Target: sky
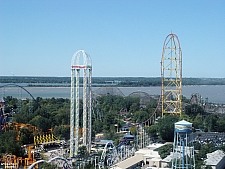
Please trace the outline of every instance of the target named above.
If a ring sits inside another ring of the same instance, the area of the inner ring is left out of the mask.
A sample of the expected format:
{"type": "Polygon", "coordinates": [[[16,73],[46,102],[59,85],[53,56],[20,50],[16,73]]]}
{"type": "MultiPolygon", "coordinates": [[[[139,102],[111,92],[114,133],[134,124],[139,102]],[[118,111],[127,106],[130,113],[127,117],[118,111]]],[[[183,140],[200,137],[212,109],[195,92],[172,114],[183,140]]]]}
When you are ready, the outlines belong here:
{"type": "Polygon", "coordinates": [[[0,76],[40,76],[69,77],[71,73],[71,60],[74,54],[79,50],[85,50],[91,57],[93,70],[92,77],[161,77],[161,65],[162,51],[165,38],[172,32],[178,36],[182,50],[182,77],[225,78],[225,0],[219,0],[216,1],[208,0],[130,0],[33,0],[0,0],[0,76]]]}

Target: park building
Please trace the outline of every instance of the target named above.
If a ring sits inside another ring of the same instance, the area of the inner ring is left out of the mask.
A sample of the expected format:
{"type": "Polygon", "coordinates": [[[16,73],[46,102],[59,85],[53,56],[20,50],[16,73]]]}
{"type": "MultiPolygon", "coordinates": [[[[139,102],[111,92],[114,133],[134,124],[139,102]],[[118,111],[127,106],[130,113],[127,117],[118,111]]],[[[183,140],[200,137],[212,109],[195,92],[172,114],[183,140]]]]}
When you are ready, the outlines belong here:
{"type": "Polygon", "coordinates": [[[217,150],[215,151],[207,154],[207,159],[203,162],[205,162],[205,165],[213,167],[211,168],[213,169],[224,169],[225,167],[225,153],[221,150],[217,150]]]}
{"type": "MultiPolygon", "coordinates": [[[[155,144],[151,144],[145,148],[139,150],[135,152],[135,155],[114,165],[109,168],[114,169],[133,169],[137,167],[143,167],[143,166],[147,167],[151,167],[159,169],[161,168],[161,160],[162,160],[158,153],[158,148],[166,144],[157,144],[153,143],[155,144]]],[[[166,167],[163,168],[166,169],[166,167]]]]}
{"type": "MultiPolygon", "coordinates": [[[[166,158],[162,159],[158,153],[158,148],[166,144],[160,144],[156,143],[158,144],[151,144],[145,148],[139,150],[135,152],[135,155],[114,165],[109,168],[114,169],[133,169],[138,167],[142,167],[146,169],[171,169],[171,165],[172,159],[175,155],[171,152],[166,158]]],[[[225,153],[221,150],[217,150],[215,151],[207,154],[207,158],[204,162],[206,166],[210,166],[214,169],[224,169],[225,167],[225,153]]],[[[177,154],[177,158],[180,158],[180,155],[177,154]]],[[[165,143],[168,144],[173,144],[171,143],[165,143]]]]}

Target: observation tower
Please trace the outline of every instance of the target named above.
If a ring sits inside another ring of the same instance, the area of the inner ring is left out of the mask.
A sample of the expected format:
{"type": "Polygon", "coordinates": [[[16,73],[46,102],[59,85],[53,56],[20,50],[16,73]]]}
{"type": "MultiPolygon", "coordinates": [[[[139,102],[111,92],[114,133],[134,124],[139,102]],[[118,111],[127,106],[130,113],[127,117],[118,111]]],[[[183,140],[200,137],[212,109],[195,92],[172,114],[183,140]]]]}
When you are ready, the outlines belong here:
{"type": "Polygon", "coordinates": [[[195,169],[195,163],[194,152],[194,148],[193,143],[189,137],[190,137],[190,133],[192,132],[192,123],[190,123],[184,120],[183,120],[176,123],[175,124],[174,139],[173,150],[172,169],[195,169]]]}
{"type": "Polygon", "coordinates": [[[161,67],[162,88],[161,94],[162,100],[162,117],[166,114],[177,114],[181,115],[182,113],[182,53],[179,41],[177,35],[170,33],[166,38],[164,42],[163,50],[162,54],[161,67]]]}
{"type": "Polygon", "coordinates": [[[79,50],[73,55],[71,63],[71,97],[70,118],[70,157],[74,157],[78,153],[79,131],[80,126],[79,125],[79,114],[83,112],[83,120],[82,118],[83,126],[83,130],[82,135],[83,141],[83,145],[86,146],[88,151],[90,152],[91,148],[91,107],[92,107],[91,103],[92,97],[91,91],[91,87],[92,81],[91,83],[92,75],[92,68],[91,59],[89,55],[83,50],[79,50]],[[80,108],[80,96],[82,97],[83,95],[83,108],[80,108]],[[82,86],[83,86],[83,92],[80,93],[80,86],[82,86]],[[81,85],[80,84],[80,77],[82,77],[83,75],[83,82],[81,79],[81,85]],[[74,119],[75,121],[75,129],[74,126],[74,119]],[[75,97],[77,99],[74,99],[74,95],[75,97]],[[75,87],[75,91],[74,92],[74,87],[75,87]],[[75,85],[75,81],[76,81],[76,85],[75,85]],[[75,118],[74,116],[75,113],[75,118]],[[74,133],[75,130],[75,135],[74,133]]]}

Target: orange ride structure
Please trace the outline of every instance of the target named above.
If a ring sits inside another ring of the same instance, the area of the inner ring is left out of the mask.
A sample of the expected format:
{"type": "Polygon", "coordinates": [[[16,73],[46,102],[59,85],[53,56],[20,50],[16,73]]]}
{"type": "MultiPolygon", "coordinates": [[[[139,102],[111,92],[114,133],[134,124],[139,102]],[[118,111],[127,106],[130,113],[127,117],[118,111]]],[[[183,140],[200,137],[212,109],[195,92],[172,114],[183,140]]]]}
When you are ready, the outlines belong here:
{"type": "MultiPolygon", "coordinates": [[[[35,151],[33,150],[37,149],[38,146],[42,145],[44,146],[45,145],[60,144],[62,140],[58,140],[52,133],[47,133],[49,134],[43,134],[35,135],[34,138],[34,143],[32,144],[25,145],[22,147],[26,150],[27,154],[27,157],[17,157],[16,155],[8,154],[2,156],[1,158],[1,162],[4,166],[6,168],[18,168],[23,166],[24,168],[25,169],[36,161],[35,156],[35,151]]],[[[6,122],[4,126],[2,128],[2,132],[6,132],[10,130],[14,130],[18,132],[18,137],[17,135],[16,139],[18,142],[20,138],[20,130],[24,127],[28,128],[28,129],[34,133],[39,133],[39,132],[38,128],[29,124],[19,123],[14,122],[10,123],[6,122]]],[[[38,165],[34,166],[37,167],[37,166],[38,165]]]]}
{"type": "Polygon", "coordinates": [[[9,123],[11,122],[7,122],[3,125],[5,126],[2,126],[2,131],[7,132],[5,131],[14,130],[18,132],[18,134],[16,140],[19,140],[20,138],[20,130],[24,127],[28,128],[29,130],[33,132],[33,133],[38,132],[38,128],[34,126],[30,125],[32,124],[28,124],[13,122],[9,123]]]}
{"type": "Polygon", "coordinates": [[[25,169],[29,166],[35,162],[36,162],[36,160],[34,156],[34,153],[32,153],[32,149],[35,147],[32,145],[27,145],[23,147],[27,150],[27,155],[29,155],[25,158],[21,157],[17,157],[16,155],[9,154],[3,155],[1,159],[1,163],[3,164],[5,169],[21,168],[22,166],[25,169]]]}
{"type": "MultiPolygon", "coordinates": [[[[18,168],[22,166],[24,166],[24,169],[25,169],[30,165],[36,161],[36,160],[34,157],[34,151],[32,154],[32,150],[36,147],[32,144],[28,145],[24,145],[23,147],[26,151],[27,153],[27,157],[25,158],[21,157],[17,157],[16,155],[9,154],[3,155],[1,159],[1,163],[3,164],[5,168],[18,168]]],[[[20,130],[24,127],[28,128],[30,131],[35,132],[39,130],[36,127],[29,124],[18,123],[14,122],[10,123],[6,122],[2,129],[2,132],[6,132],[10,130],[14,130],[18,132],[16,139],[18,142],[20,138],[20,130]]]]}
{"type": "Polygon", "coordinates": [[[166,114],[174,114],[181,115],[182,113],[182,53],[180,45],[178,38],[178,36],[172,33],[165,38],[162,54],[161,67],[162,88],[161,92],[161,96],[162,116],[166,114]]]}
{"type": "Polygon", "coordinates": [[[7,154],[7,155],[2,156],[1,161],[2,164],[4,164],[4,167],[7,168],[19,168],[19,166],[22,166],[23,162],[23,161],[22,157],[16,157],[16,156],[11,154],[7,154]]]}

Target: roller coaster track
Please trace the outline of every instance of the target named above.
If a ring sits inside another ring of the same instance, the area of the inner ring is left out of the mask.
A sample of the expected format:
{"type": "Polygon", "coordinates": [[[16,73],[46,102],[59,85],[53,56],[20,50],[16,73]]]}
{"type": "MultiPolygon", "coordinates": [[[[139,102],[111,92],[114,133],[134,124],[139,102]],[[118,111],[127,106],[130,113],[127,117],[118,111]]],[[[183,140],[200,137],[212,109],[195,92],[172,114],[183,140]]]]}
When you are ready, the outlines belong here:
{"type": "Polygon", "coordinates": [[[11,83],[10,83],[8,84],[7,84],[0,86],[0,89],[6,87],[11,87],[9,86],[13,87],[17,87],[25,91],[32,99],[37,105],[39,109],[41,106],[40,105],[31,93],[25,88],[19,85],[11,83]]]}
{"type": "Polygon", "coordinates": [[[155,121],[156,120],[157,110],[159,110],[161,103],[161,95],[158,100],[158,102],[157,106],[152,114],[148,119],[141,123],[145,126],[149,126],[152,125],[155,121]]]}
{"type": "Polygon", "coordinates": [[[107,142],[103,150],[99,163],[99,168],[104,168],[110,166],[126,159],[134,155],[134,147],[126,145],[123,143],[122,143],[115,147],[116,146],[111,147],[110,149],[108,148],[110,144],[112,144],[111,142],[107,142]]]}
{"type": "MultiPolygon", "coordinates": [[[[17,87],[23,90],[31,97],[33,101],[37,103],[37,105],[40,109],[41,106],[40,105],[34,97],[28,90],[21,86],[16,84],[8,83],[10,84],[7,84],[0,86],[0,89],[7,87],[13,86],[11,87],[17,87]]],[[[7,114],[5,114],[4,112],[0,114],[1,115],[0,118],[0,131],[5,127],[7,120],[7,116],[8,118],[7,114]],[[4,118],[1,117],[5,116],[4,117],[4,118]]]]}
{"type": "Polygon", "coordinates": [[[24,90],[25,91],[31,96],[34,101],[36,101],[32,94],[26,89],[25,88],[21,86],[16,84],[13,84],[9,83],[11,84],[6,84],[2,86],[0,86],[0,88],[3,88],[9,86],[13,86],[18,87],[24,90]]]}
{"type": "Polygon", "coordinates": [[[62,157],[58,156],[56,157],[55,157],[47,161],[45,160],[39,160],[35,162],[27,168],[30,169],[35,168],[36,165],[43,163],[51,163],[59,161],[62,162],[60,161],[64,162],[60,164],[61,163],[56,163],[57,167],[59,165],[61,165],[63,169],[69,169],[73,167],[70,165],[69,166],[69,161],[66,159],[62,157]]]}

